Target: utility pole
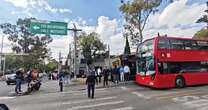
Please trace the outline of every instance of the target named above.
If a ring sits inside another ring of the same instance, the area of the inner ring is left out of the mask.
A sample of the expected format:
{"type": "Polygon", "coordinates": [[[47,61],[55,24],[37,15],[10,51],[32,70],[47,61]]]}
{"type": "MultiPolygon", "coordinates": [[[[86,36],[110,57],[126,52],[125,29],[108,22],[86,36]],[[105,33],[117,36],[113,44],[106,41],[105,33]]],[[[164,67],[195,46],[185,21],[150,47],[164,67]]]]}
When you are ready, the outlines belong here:
{"type": "Polygon", "coordinates": [[[111,64],[110,57],[110,45],[108,43],[108,56],[109,66],[109,70],[111,68],[111,64]]]}
{"type": "Polygon", "coordinates": [[[77,67],[78,69],[77,64],[77,32],[79,31],[83,31],[81,29],[77,29],[75,25],[76,24],[73,24],[74,28],[70,29],[67,29],[73,31],[74,33],[74,77],[76,80],[76,76],[78,72],[78,70],[77,67]]]}
{"type": "Polygon", "coordinates": [[[58,74],[60,74],[61,68],[62,63],[61,52],[59,52],[59,56],[58,69],[58,74]]]}
{"type": "Polygon", "coordinates": [[[0,56],[0,71],[1,73],[3,72],[3,74],[4,77],[4,72],[3,71],[2,70],[2,63],[3,51],[3,47],[4,39],[4,35],[2,35],[1,45],[0,56]]]}

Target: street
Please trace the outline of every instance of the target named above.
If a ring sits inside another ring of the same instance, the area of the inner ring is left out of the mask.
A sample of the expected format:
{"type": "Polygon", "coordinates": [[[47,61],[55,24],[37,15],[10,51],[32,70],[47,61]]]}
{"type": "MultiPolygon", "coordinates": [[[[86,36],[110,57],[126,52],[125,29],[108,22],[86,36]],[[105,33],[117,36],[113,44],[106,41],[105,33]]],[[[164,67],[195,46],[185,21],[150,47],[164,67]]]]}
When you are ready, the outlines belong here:
{"type": "Polygon", "coordinates": [[[0,102],[8,105],[11,110],[89,110],[133,110],[208,110],[208,86],[189,87],[181,89],[173,89],[157,90],[145,87],[138,86],[132,82],[125,84],[121,84],[113,86],[107,88],[103,88],[99,84],[95,94],[95,99],[87,99],[86,89],[85,85],[78,85],[68,86],[64,88],[66,89],[62,93],[58,91],[58,86],[57,81],[47,81],[42,84],[40,91],[35,92],[30,95],[21,96],[17,96],[9,94],[5,95],[8,90],[12,90],[14,86],[7,86],[1,82],[1,93],[0,102]]]}

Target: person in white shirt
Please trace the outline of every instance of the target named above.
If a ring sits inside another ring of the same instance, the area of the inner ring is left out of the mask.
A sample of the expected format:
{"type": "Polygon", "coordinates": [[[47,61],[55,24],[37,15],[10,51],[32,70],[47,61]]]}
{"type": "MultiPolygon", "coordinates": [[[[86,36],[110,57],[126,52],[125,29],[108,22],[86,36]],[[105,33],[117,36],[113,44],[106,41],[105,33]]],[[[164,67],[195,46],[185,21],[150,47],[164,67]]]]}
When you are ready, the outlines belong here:
{"type": "Polygon", "coordinates": [[[101,79],[102,75],[100,74],[102,74],[102,70],[99,68],[97,69],[97,73],[98,77],[97,75],[98,79],[99,77],[98,82],[101,83],[101,79]]]}
{"type": "Polygon", "coordinates": [[[130,69],[128,65],[125,65],[124,68],[124,73],[125,81],[129,81],[130,69]]]}

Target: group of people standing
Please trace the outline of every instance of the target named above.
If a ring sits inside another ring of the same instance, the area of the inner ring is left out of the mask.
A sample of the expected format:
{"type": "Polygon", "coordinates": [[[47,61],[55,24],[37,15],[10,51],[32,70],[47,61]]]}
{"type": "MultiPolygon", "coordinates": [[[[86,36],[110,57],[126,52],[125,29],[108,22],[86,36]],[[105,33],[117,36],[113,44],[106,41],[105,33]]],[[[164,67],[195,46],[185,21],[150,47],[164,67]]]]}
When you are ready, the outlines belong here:
{"type": "Polygon", "coordinates": [[[130,69],[128,65],[118,67],[115,65],[112,73],[113,77],[112,80],[114,83],[118,83],[119,81],[123,82],[131,80],[130,79],[130,69]]]}
{"type": "Polygon", "coordinates": [[[88,91],[88,98],[92,98],[92,99],[94,98],[95,84],[101,83],[102,76],[103,78],[103,85],[104,87],[108,87],[109,76],[111,76],[111,81],[117,84],[120,81],[129,81],[130,71],[130,70],[129,66],[125,65],[126,66],[122,66],[118,68],[117,66],[113,67],[115,68],[113,69],[104,68],[103,70],[100,68],[93,69],[92,67],[89,67],[89,70],[87,76],[86,83],[88,91]]]}

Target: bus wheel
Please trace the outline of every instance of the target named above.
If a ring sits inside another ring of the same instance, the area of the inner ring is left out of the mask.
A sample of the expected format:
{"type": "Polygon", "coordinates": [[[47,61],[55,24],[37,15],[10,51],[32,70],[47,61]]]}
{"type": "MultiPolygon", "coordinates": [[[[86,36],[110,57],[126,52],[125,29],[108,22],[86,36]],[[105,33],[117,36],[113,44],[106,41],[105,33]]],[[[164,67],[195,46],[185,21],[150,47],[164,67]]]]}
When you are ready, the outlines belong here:
{"type": "Polygon", "coordinates": [[[185,87],[185,81],[183,77],[180,76],[176,78],[175,83],[175,84],[177,88],[181,88],[185,87]]]}

